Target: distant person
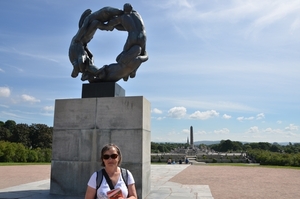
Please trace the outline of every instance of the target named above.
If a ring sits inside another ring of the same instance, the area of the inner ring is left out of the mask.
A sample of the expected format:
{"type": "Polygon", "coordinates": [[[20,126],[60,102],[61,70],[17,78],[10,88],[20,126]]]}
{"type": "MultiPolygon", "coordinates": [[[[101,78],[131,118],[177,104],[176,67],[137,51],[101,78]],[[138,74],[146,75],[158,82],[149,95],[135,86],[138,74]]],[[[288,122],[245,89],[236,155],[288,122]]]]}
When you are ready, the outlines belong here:
{"type": "Polygon", "coordinates": [[[180,158],[179,163],[180,164],[182,164],[182,160],[180,158]]]}
{"type": "Polygon", "coordinates": [[[186,164],[190,163],[189,162],[188,158],[186,158],[185,161],[186,164]]]}
{"type": "Polygon", "coordinates": [[[127,170],[127,179],[123,178],[122,170],[120,167],[122,156],[119,147],[114,144],[108,144],[102,148],[101,153],[101,165],[105,167],[102,170],[103,177],[101,183],[97,189],[97,178],[98,172],[94,172],[90,178],[88,182],[87,191],[86,189],[85,199],[107,199],[107,192],[114,189],[119,188],[121,189],[123,197],[118,199],[123,199],[128,198],[133,199],[137,199],[137,195],[135,186],[135,182],[133,176],[129,170],[127,170]]]}
{"type": "Polygon", "coordinates": [[[172,162],[173,161],[169,158],[167,162],[167,164],[171,164],[172,162]]]}

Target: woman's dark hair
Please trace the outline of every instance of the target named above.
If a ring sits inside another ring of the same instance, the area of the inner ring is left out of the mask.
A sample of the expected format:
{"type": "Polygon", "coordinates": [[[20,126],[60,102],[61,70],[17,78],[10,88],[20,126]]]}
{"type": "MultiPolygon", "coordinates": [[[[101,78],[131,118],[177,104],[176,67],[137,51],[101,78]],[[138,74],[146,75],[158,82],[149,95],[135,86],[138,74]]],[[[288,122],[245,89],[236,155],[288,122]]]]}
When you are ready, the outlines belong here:
{"type": "Polygon", "coordinates": [[[115,148],[117,152],[119,159],[118,166],[120,166],[122,159],[122,155],[120,150],[118,146],[114,144],[110,143],[112,144],[108,144],[103,147],[101,151],[101,166],[105,167],[105,162],[104,164],[103,157],[104,153],[112,148],[115,148]]]}

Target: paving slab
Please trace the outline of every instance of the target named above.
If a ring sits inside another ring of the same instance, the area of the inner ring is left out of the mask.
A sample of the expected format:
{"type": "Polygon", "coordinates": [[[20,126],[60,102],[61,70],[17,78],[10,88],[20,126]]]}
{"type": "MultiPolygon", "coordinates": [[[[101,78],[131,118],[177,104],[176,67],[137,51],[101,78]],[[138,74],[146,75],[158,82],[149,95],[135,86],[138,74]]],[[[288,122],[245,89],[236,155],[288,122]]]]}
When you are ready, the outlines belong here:
{"type": "MultiPolygon", "coordinates": [[[[180,164],[177,165],[151,165],[151,191],[145,199],[209,199],[213,199],[213,198],[208,185],[187,185],[176,182],[168,181],[172,178],[181,172],[185,169],[191,165],[180,164]]],[[[76,199],[82,199],[84,196],[68,196],[56,195],[50,194],[50,179],[47,179],[23,184],[0,189],[0,198],[11,199],[76,199]]]]}
{"type": "Polygon", "coordinates": [[[151,191],[145,199],[174,199],[178,198],[183,199],[213,199],[211,192],[208,185],[185,185],[180,183],[168,181],[172,178],[181,172],[185,169],[191,165],[187,164],[174,164],[176,165],[170,164],[172,165],[151,165],[151,191]]]}

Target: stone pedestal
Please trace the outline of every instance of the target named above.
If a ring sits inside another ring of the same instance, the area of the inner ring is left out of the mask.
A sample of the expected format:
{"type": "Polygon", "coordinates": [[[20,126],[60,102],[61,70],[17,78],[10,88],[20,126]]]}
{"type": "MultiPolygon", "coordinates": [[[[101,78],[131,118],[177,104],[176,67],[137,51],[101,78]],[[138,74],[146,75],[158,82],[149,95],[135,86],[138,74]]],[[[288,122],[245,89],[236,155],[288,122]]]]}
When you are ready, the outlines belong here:
{"type": "Polygon", "coordinates": [[[82,85],[82,98],[88,98],[107,97],[125,97],[125,90],[115,82],[101,82],[99,83],[87,83],[82,85]]]}
{"type": "Polygon", "coordinates": [[[143,199],[150,191],[150,173],[151,169],[150,154],[151,133],[150,128],[150,103],[143,97],[105,97],[101,98],[68,99],[56,100],[55,105],[53,136],[50,194],[69,195],[84,195],[86,190],[88,180],[93,172],[101,169],[100,162],[101,148],[108,143],[114,143],[120,147],[123,159],[121,166],[130,170],[135,178],[137,192],[139,199],[143,199]]]}

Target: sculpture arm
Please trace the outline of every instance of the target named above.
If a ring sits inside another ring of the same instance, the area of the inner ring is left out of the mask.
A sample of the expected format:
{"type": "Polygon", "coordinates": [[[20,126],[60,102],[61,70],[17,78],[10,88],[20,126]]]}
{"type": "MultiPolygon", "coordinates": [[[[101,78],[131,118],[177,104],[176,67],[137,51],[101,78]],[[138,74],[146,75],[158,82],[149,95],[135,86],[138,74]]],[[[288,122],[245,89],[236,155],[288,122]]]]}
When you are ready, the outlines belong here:
{"type": "Polygon", "coordinates": [[[91,60],[93,58],[93,54],[91,52],[86,45],[85,47],[84,45],[84,48],[88,55],[91,60]]]}
{"type": "Polygon", "coordinates": [[[120,24],[121,26],[122,21],[121,17],[116,17],[112,19],[107,23],[107,26],[111,27],[115,27],[118,28],[119,26],[120,24]]]}

